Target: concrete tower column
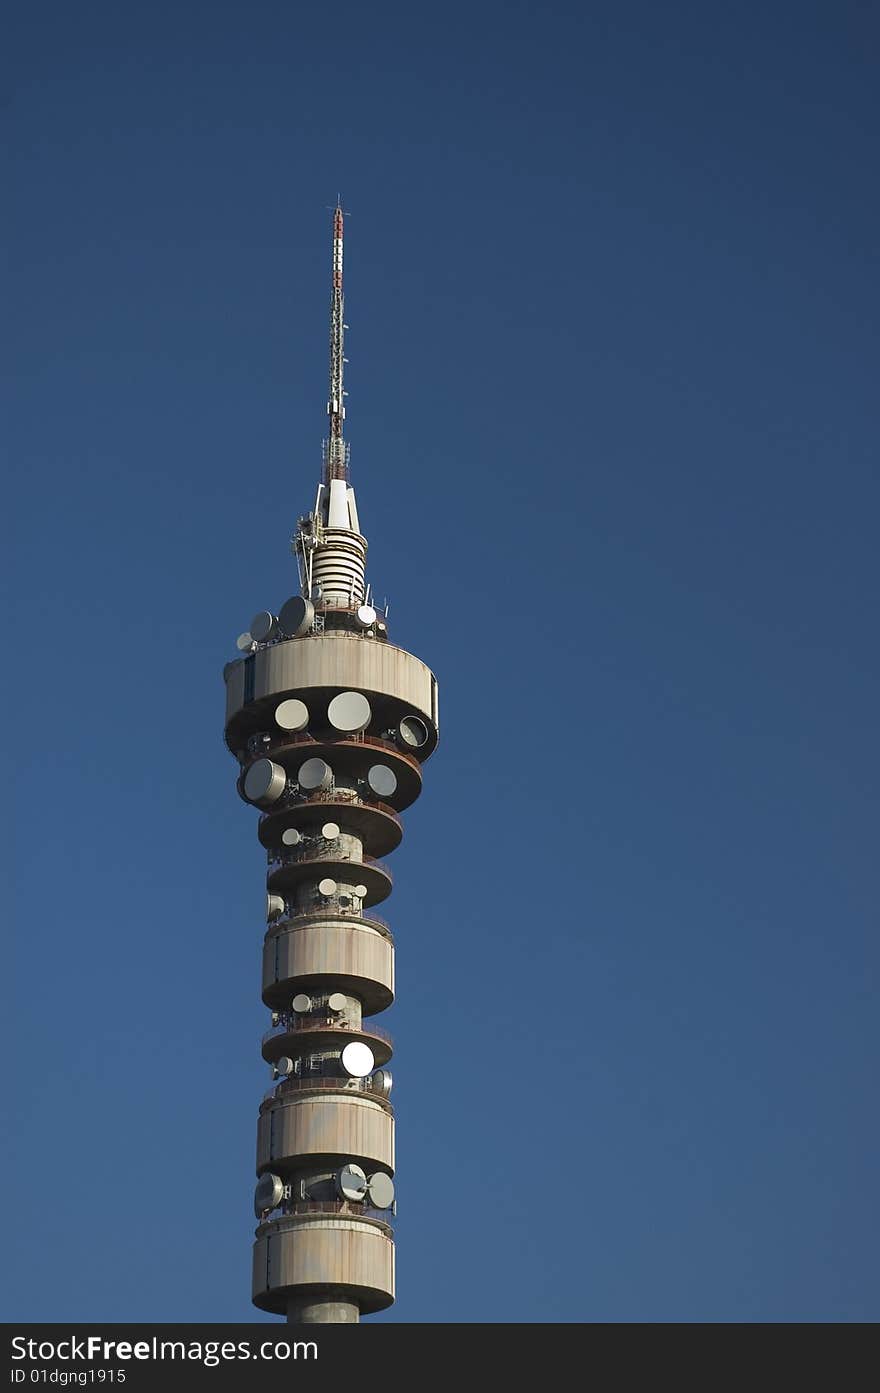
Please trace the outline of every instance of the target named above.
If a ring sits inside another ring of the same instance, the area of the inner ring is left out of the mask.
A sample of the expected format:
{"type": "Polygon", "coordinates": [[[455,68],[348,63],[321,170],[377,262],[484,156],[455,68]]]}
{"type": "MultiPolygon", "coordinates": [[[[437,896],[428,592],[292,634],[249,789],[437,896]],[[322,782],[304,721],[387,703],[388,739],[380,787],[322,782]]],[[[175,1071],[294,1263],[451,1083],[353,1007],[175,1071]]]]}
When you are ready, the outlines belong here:
{"type": "Polygon", "coordinates": [[[360,1319],[360,1311],[356,1302],[335,1300],[329,1297],[322,1299],[292,1297],[287,1304],[287,1322],[293,1324],[346,1323],[357,1323],[360,1319]]]}

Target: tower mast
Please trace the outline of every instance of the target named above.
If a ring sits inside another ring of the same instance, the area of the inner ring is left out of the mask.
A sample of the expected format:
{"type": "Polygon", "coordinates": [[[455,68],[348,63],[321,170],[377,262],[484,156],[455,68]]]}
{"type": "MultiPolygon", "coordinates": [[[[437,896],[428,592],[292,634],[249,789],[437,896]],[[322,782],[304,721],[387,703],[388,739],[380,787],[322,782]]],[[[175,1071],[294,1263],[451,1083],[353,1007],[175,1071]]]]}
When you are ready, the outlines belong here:
{"type": "Polygon", "coordinates": [[[346,480],[348,476],[346,449],[343,432],[345,414],[343,381],[344,375],[344,329],[343,256],[343,209],[337,201],[333,218],[333,250],[330,322],[330,353],[329,394],[327,408],[329,420],[329,436],[325,460],[324,481],[326,485],[333,479],[346,480]]]}
{"type": "Polygon", "coordinates": [[[329,439],[324,443],[322,480],[318,488],[314,511],[301,520],[292,544],[298,560],[303,598],[313,604],[325,627],[346,626],[346,615],[364,605],[367,596],[365,576],[367,541],[361,533],[354,491],[348,481],[348,449],[343,434],[345,416],[344,363],[343,226],[344,211],[339,201],[333,211],[333,236],[330,332],[329,394],[328,399],[329,439]]]}

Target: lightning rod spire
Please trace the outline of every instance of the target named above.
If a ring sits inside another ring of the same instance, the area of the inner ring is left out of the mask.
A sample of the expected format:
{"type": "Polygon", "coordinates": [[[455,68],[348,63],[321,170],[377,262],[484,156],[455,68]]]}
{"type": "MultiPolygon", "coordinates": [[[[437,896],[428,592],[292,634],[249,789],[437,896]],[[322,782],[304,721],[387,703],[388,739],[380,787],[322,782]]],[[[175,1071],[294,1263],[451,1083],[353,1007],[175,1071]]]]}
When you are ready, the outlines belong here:
{"type": "Polygon", "coordinates": [[[343,230],[344,213],[339,198],[333,213],[332,285],[330,317],[330,356],[329,395],[327,409],[329,420],[329,436],[325,459],[325,484],[332,480],[348,480],[347,452],[343,434],[343,426],[345,415],[343,378],[344,360],[343,230]]]}

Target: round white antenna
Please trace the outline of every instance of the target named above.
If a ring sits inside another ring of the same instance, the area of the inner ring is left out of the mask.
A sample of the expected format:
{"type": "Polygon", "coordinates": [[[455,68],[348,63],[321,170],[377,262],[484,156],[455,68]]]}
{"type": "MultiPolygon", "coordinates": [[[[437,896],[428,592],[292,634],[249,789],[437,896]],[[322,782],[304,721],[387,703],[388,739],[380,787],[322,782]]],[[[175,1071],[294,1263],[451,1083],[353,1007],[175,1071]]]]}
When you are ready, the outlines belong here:
{"type": "Polygon", "coordinates": [[[267,919],[272,920],[278,917],[283,913],[285,905],[283,898],[275,894],[267,894],[267,919]]]}
{"type": "Polygon", "coordinates": [[[294,1067],[293,1061],[290,1057],[282,1056],[276,1063],[274,1067],[277,1075],[286,1077],[293,1073],[294,1067]]]}
{"type": "Polygon", "coordinates": [[[327,822],[322,826],[321,833],[322,837],[326,840],[333,841],[337,839],[340,835],[340,826],[334,822],[327,822]]]}
{"type": "Polygon", "coordinates": [[[370,767],[367,776],[367,782],[372,792],[379,798],[386,798],[394,795],[397,788],[397,779],[392,769],[382,764],[377,764],[370,767]]]}
{"type": "Polygon", "coordinates": [[[266,642],[277,635],[277,621],[274,615],[267,611],[262,611],[253,617],[250,627],[250,634],[257,643],[266,642]]]}
{"type": "Polygon", "coordinates": [[[255,1188],[254,1199],[254,1207],[255,1215],[259,1220],[264,1213],[270,1211],[279,1205],[284,1194],[284,1184],[280,1177],[271,1173],[266,1173],[259,1179],[255,1188]]]}
{"type": "Polygon", "coordinates": [[[367,1177],[361,1167],[353,1163],[349,1163],[341,1168],[337,1173],[335,1178],[337,1190],[341,1198],[351,1201],[362,1201],[367,1191],[367,1177]]]}
{"type": "Polygon", "coordinates": [[[363,694],[353,691],[346,691],[333,698],[328,707],[328,720],[335,729],[345,734],[354,734],[362,732],[369,724],[372,714],[370,704],[363,694]]]}
{"type": "Polygon", "coordinates": [[[335,992],[328,997],[328,1008],[333,1012],[338,1013],[344,1011],[347,1005],[347,998],[343,993],[335,992]]]}
{"type": "Polygon", "coordinates": [[[400,743],[411,748],[419,748],[426,744],[428,739],[428,731],[426,725],[418,717],[408,716],[401,719],[398,726],[398,736],[400,743]]]}
{"type": "Polygon", "coordinates": [[[377,1172],[368,1179],[368,1196],[371,1206],[380,1209],[389,1209],[394,1204],[395,1190],[393,1182],[390,1176],[383,1172],[377,1172]]]}
{"type": "Polygon", "coordinates": [[[292,698],[282,701],[275,709],[275,720],[278,726],[283,730],[294,733],[299,733],[307,727],[309,722],[309,712],[305,703],[298,699],[292,698]]]}
{"type": "Polygon", "coordinates": [[[300,766],[297,776],[297,780],[301,788],[306,792],[310,792],[328,788],[332,780],[332,771],[329,765],[323,760],[319,758],[310,758],[300,766]]]}
{"type": "Polygon", "coordinates": [[[249,652],[253,646],[253,639],[250,632],[245,631],[239,635],[236,641],[236,647],[241,652],[249,652]]]}
{"type": "Polygon", "coordinates": [[[335,894],[337,890],[337,883],[334,879],[328,878],[322,878],[318,885],[318,890],[321,896],[327,898],[335,894]]]}
{"type": "Polygon", "coordinates": [[[362,884],[357,884],[354,888],[354,894],[360,899],[365,898],[368,892],[367,886],[362,884]]]}
{"type": "Polygon", "coordinates": [[[296,828],[287,828],[282,833],[281,837],[282,843],[286,846],[295,846],[300,844],[303,839],[301,834],[296,828]]]}
{"type": "Polygon", "coordinates": [[[357,618],[359,623],[365,628],[371,627],[376,621],[376,611],[372,606],[366,605],[361,605],[357,611],[357,618]]]}
{"type": "Polygon", "coordinates": [[[280,629],[283,635],[288,638],[299,637],[310,628],[314,620],[314,607],[310,601],[300,596],[289,598],[280,609],[278,619],[280,629]]]}
{"type": "Polygon", "coordinates": [[[294,1012],[298,1014],[308,1013],[312,1007],[312,1000],[306,993],[300,993],[293,997],[291,1005],[294,1012]]]}
{"type": "Polygon", "coordinates": [[[246,774],[243,785],[245,796],[251,802],[268,804],[277,800],[285,790],[287,782],[286,770],[268,758],[260,758],[251,765],[246,774]]]}
{"type": "Polygon", "coordinates": [[[392,1087],[392,1075],[390,1070],[386,1068],[379,1068],[373,1074],[371,1080],[372,1089],[376,1092],[386,1097],[390,1095],[392,1087]]]}
{"type": "Polygon", "coordinates": [[[346,1045],[341,1054],[341,1061],[343,1069],[350,1077],[363,1078],[372,1072],[375,1066],[375,1059],[372,1051],[365,1043],[358,1041],[353,1041],[346,1045]]]}

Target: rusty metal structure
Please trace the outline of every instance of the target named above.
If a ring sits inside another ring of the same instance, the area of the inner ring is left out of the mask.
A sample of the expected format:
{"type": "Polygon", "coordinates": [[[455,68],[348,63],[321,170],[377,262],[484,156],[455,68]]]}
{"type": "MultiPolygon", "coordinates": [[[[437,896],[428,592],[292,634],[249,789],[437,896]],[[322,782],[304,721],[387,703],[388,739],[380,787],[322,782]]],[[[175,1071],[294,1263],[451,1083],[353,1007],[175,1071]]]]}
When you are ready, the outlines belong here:
{"type": "Polygon", "coordinates": [[[261,1050],[273,1078],[259,1108],[252,1299],[257,1306],[298,1323],[351,1322],[394,1301],[394,1117],[390,1099],[392,1039],[374,1020],[394,999],[394,944],[390,928],[373,909],[391,893],[392,875],[384,860],[402,841],[401,813],[419,796],[423,765],[438,743],[437,680],[421,661],[388,640],[388,611],[373,603],[366,577],[367,542],[360,529],[344,433],[343,209],[334,208],[330,348],[329,428],[314,508],[300,519],[292,541],[300,589],[276,609],[261,611],[238,640],[239,657],[226,665],[226,743],[239,764],[238,793],[259,811],[258,835],[267,857],[267,928],[263,947],[262,998],[270,1015],[261,1050]]]}

